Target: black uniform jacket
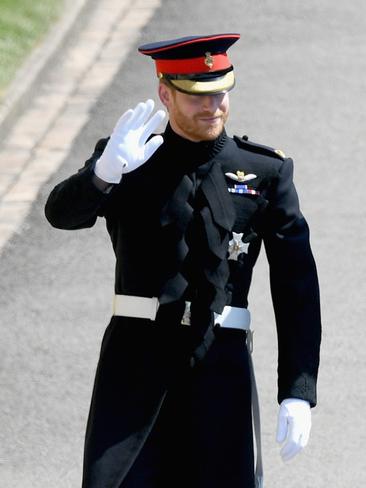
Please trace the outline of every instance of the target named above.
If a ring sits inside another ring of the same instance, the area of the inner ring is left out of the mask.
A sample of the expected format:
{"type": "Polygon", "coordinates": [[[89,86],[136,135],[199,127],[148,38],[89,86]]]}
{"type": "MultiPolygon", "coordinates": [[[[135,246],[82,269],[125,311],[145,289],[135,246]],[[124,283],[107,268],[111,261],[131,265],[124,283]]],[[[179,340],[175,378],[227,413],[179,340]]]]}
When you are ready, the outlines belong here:
{"type": "MultiPolygon", "coordinates": [[[[149,332],[145,343],[142,334],[133,331],[143,353],[136,359],[134,374],[130,362],[126,367],[130,369],[125,381],[124,411],[118,410],[105,419],[103,429],[115,433],[104,436],[94,425],[102,421],[103,409],[99,406],[96,391],[110,404],[114,403],[117,392],[101,387],[101,376],[121,375],[107,356],[126,354],[131,345],[123,341],[110,344],[107,331],[102,348],[103,372],[98,371],[87,433],[86,470],[87,486],[119,486],[106,481],[108,471],[122,480],[121,470],[127,472],[143,441],[147,437],[164,397],[173,370],[172,365],[178,356],[177,352],[181,346],[170,335],[175,323],[179,323],[182,310],[174,308],[189,292],[190,279],[206,281],[201,288],[210,291],[203,299],[211,310],[218,311],[226,304],[246,308],[252,273],[263,240],[270,268],[270,281],[278,335],[278,402],[290,396],[308,400],[313,407],[316,403],[316,381],[319,357],[320,335],[320,312],[317,273],[309,242],[309,228],[300,210],[297,194],[293,182],[293,161],[276,153],[273,149],[237,137],[231,138],[224,132],[216,141],[197,143],[188,141],[176,135],[168,125],[164,135],[164,143],[147,162],[135,171],[123,175],[121,182],[108,193],[100,192],[92,182],[94,164],[103,151],[108,139],[98,141],[93,155],[79,172],[56,186],[49,197],[46,207],[46,216],[53,226],[64,229],[79,229],[93,226],[98,216],[104,216],[116,256],[115,293],[160,298],[162,303],[161,342],[161,358],[152,365],[149,332]],[[239,234],[243,242],[249,243],[247,251],[239,254],[236,259],[227,260],[227,247],[233,232],[239,234]],[[238,172],[255,175],[252,179],[242,183],[225,174],[238,172]],[[191,252],[199,232],[205,245],[198,253],[191,252]],[[188,256],[189,270],[202,267],[204,272],[197,276],[183,269],[188,256]],[[123,449],[116,448],[122,429],[125,429],[123,449]],[[211,251],[215,259],[204,261],[211,251]],[[192,218],[197,212],[201,215],[192,223],[192,218]],[[125,426],[116,425],[117,416],[125,426]],[[118,477],[114,466],[118,457],[118,477]],[[136,389],[136,381],[143,386],[136,389]]],[[[112,321],[117,319],[149,328],[146,320],[115,317],[112,321]]]]}

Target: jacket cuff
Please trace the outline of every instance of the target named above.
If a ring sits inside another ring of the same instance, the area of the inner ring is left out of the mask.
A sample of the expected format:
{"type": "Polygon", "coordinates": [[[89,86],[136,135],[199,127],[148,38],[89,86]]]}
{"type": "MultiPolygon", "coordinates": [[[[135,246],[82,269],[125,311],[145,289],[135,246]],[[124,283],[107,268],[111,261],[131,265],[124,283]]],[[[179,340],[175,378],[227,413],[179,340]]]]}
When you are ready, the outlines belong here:
{"type": "Polygon", "coordinates": [[[316,406],[317,402],[316,382],[315,378],[308,374],[304,373],[294,380],[292,384],[282,385],[279,380],[278,397],[278,403],[280,404],[284,399],[289,398],[296,398],[304,400],[309,402],[312,408],[316,406]]]}
{"type": "Polygon", "coordinates": [[[97,187],[93,180],[95,176],[94,170],[95,162],[93,164],[86,166],[78,171],[78,182],[82,189],[83,193],[91,200],[95,200],[97,203],[99,200],[103,201],[106,195],[108,195],[115,185],[111,184],[103,191],[97,187]]]}

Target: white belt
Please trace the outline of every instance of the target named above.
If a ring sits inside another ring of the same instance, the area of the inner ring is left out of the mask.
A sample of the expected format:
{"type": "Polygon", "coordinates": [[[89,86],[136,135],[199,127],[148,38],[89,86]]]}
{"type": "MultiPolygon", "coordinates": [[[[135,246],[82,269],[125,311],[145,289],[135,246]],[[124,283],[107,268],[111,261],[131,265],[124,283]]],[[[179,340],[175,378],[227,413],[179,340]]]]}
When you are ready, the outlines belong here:
{"type": "Polygon", "coordinates": [[[113,315],[136,318],[155,320],[157,311],[159,306],[158,298],[154,297],[145,297],[125,295],[119,295],[114,295],[113,308],[113,315]]]}
{"type": "MultiPolygon", "coordinates": [[[[125,295],[115,295],[113,303],[113,315],[136,318],[141,318],[155,320],[159,304],[157,297],[145,297],[125,295]]],[[[253,348],[252,337],[253,332],[250,329],[250,311],[244,308],[225,306],[221,314],[214,314],[214,323],[224,328],[231,328],[247,330],[247,346],[251,354],[253,348]]],[[[261,447],[259,401],[251,355],[249,355],[252,395],[252,407],[257,456],[256,462],[255,483],[256,488],[263,488],[263,472],[261,447]]],[[[190,302],[186,302],[186,306],[181,323],[185,325],[190,325],[190,302]]]]}
{"type": "Polygon", "coordinates": [[[221,314],[215,314],[214,323],[222,327],[231,328],[236,328],[244,330],[250,330],[250,313],[248,309],[244,308],[235,307],[229,306],[225,306],[221,314]]]}
{"type": "MultiPolygon", "coordinates": [[[[157,297],[145,297],[125,295],[114,295],[113,310],[113,315],[154,320],[155,320],[159,304],[157,297]]],[[[214,317],[215,324],[225,328],[235,328],[243,330],[250,330],[250,311],[244,308],[225,306],[223,312],[220,314],[214,314],[215,318],[214,317]]],[[[190,302],[186,302],[186,308],[182,320],[182,324],[186,325],[190,325],[190,302]]]]}

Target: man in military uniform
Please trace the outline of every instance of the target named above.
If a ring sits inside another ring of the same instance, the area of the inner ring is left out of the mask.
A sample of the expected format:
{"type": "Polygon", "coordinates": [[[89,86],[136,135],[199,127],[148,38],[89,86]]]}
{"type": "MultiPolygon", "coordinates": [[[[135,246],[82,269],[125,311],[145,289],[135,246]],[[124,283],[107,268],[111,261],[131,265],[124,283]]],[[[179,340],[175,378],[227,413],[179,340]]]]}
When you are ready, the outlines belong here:
{"type": "Polygon", "coordinates": [[[320,332],[319,290],[315,264],[310,247],[308,226],[300,210],[292,178],[293,163],[283,153],[238,137],[228,137],[224,127],[229,111],[229,92],[235,81],[233,68],[226,51],[240,36],[234,33],[182,38],[141,46],[140,52],[154,59],[159,80],[159,98],[169,113],[169,121],[163,135],[152,135],[166,114],[160,110],[151,117],[154,107],[152,99],[139,104],[121,117],[109,138],[99,140],[92,156],[78,172],[55,187],[46,204],[46,216],[53,226],[64,229],[79,229],[93,226],[98,216],[104,216],[116,256],[114,313],[103,340],[92,399],[85,444],[83,488],[237,488],[263,486],[260,465],[255,472],[253,450],[251,364],[246,342],[250,337],[250,318],[247,299],[253,269],[263,241],[269,262],[271,288],[278,335],[278,401],[280,405],[276,439],[283,444],[281,455],[287,461],[307,444],[311,423],[310,408],[316,404],[316,382],[319,358],[320,332]]]}

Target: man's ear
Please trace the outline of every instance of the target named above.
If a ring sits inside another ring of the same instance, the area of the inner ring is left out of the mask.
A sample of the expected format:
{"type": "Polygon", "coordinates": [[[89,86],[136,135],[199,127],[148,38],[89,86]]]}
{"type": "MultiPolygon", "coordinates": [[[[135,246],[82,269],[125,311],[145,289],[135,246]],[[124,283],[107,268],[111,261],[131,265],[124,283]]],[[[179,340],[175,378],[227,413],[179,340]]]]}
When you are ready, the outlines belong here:
{"type": "Polygon", "coordinates": [[[172,94],[171,95],[171,90],[165,83],[161,82],[160,81],[158,92],[160,100],[165,107],[169,110],[170,102],[172,94]]]}

